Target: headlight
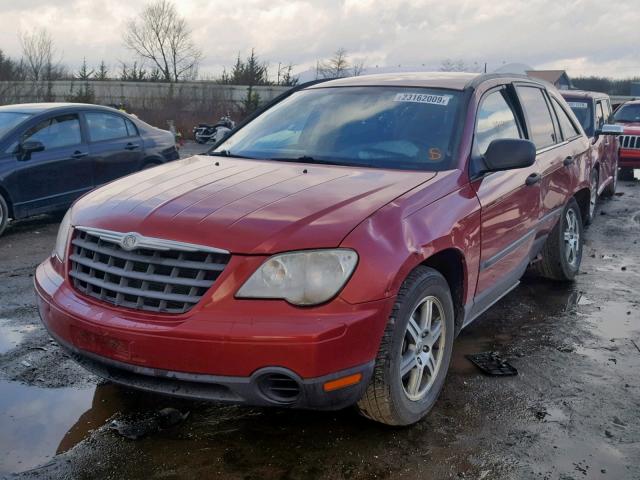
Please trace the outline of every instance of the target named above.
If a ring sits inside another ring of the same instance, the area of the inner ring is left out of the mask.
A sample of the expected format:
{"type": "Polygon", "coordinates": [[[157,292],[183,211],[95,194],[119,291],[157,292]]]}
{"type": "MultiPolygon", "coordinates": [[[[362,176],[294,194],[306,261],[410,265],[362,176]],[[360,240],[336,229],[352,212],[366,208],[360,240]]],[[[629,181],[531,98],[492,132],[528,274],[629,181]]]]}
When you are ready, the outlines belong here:
{"type": "Polygon", "coordinates": [[[349,279],[358,261],[358,257],[355,251],[347,249],[336,249],[332,250],[315,250],[294,252],[275,255],[267,260],[246,282],[237,293],[238,298],[260,298],[283,299],[295,305],[316,305],[324,302],[335,296],[349,279]]]}
{"type": "Polygon", "coordinates": [[[69,238],[71,231],[71,209],[69,209],[65,215],[60,225],[56,240],[56,244],[55,246],[54,253],[61,262],[64,262],[66,254],[69,238]]]}

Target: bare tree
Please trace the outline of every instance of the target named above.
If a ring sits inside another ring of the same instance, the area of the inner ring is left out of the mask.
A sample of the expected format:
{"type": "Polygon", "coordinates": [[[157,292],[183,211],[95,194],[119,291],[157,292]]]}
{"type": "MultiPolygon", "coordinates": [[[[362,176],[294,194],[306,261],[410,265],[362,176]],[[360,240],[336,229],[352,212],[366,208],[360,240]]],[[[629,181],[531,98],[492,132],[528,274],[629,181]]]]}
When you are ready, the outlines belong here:
{"type": "Polygon", "coordinates": [[[26,74],[28,79],[34,82],[38,82],[44,80],[52,80],[56,77],[60,76],[60,70],[59,61],[55,60],[56,53],[54,43],[48,31],[44,28],[39,28],[29,32],[24,31],[19,33],[19,40],[22,48],[23,58],[26,69],[26,74]]]}
{"type": "Polygon", "coordinates": [[[455,60],[451,59],[444,59],[441,63],[440,67],[440,71],[445,72],[480,72],[480,67],[476,61],[473,65],[468,64],[463,60],[459,59],[455,60]]]}
{"type": "Polygon", "coordinates": [[[352,64],[349,59],[347,51],[343,48],[339,48],[331,58],[325,61],[317,62],[316,73],[317,78],[338,78],[361,75],[365,68],[364,64],[364,60],[359,60],[352,64]]]}
{"type": "Polygon", "coordinates": [[[202,51],[192,42],[191,33],[184,18],[178,16],[175,6],[170,0],[154,0],[145,7],[139,18],[130,20],[127,24],[124,40],[124,44],[144,61],[148,61],[157,68],[163,80],[169,82],[177,82],[181,80],[196,78],[199,64],[202,58],[202,51]]]}
{"type": "Polygon", "coordinates": [[[349,76],[350,65],[348,59],[347,51],[343,48],[339,48],[330,59],[318,63],[317,72],[319,78],[339,78],[349,76]]]}

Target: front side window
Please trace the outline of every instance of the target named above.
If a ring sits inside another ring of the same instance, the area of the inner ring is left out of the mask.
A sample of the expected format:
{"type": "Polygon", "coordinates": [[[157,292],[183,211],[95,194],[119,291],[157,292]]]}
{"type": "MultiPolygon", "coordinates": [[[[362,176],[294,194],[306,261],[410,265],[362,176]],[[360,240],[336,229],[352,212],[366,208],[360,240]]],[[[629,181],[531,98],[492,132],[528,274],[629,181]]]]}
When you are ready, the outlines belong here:
{"type": "Polygon", "coordinates": [[[475,152],[481,155],[485,154],[489,145],[493,140],[500,139],[517,139],[521,137],[516,118],[504,95],[504,91],[494,91],[483,98],[478,109],[474,142],[475,152]]]}
{"type": "Polygon", "coordinates": [[[0,137],[1,137],[12,129],[31,116],[32,115],[24,113],[8,112],[0,112],[0,137]]]}
{"type": "Polygon", "coordinates": [[[87,113],[85,115],[89,131],[89,136],[91,141],[95,142],[128,137],[129,135],[124,118],[118,115],[107,113],[87,113]]]}
{"type": "Polygon", "coordinates": [[[455,131],[462,104],[460,91],[420,88],[386,87],[340,87],[336,88],[315,88],[294,93],[260,115],[216,148],[212,154],[225,154],[252,158],[311,163],[324,163],[410,170],[443,170],[451,168],[455,139],[455,131]]]}
{"type": "Polygon", "coordinates": [[[577,129],[564,109],[556,99],[552,97],[553,106],[556,112],[562,134],[564,139],[569,139],[581,134],[578,129],[577,129]]]}
{"type": "Polygon", "coordinates": [[[30,141],[39,142],[43,144],[46,150],[63,147],[77,145],[82,143],[80,124],[77,114],[70,114],[50,118],[38,124],[27,131],[22,138],[22,143],[30,141]]]}
{"type": "Polygon", "coordinates": [[[615,111],[614,116],[613,115],[615,121],[621,123],[640,123],[640,104],[627,104],[629,105],[624,105],[615,111]]]}
{"type": "Polygon", "coordinates": [[[517,87],[518,94],[520,98],[528,120],[529,134],[529,139],[535,143],[537,149],[545,148],[554,145],[556,142],[554,126],[543,92],[540,88],[530,87],[517,87]]]}

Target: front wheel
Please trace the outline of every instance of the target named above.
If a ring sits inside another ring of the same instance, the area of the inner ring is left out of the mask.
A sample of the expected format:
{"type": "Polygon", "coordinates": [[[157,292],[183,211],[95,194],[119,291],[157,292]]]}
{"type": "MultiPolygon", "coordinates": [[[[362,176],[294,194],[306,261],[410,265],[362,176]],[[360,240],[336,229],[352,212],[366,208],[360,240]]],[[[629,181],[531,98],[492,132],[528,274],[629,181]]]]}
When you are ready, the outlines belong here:
{"type": "Polygon", "coordinates": [[[389,425],[408,425],[417,422],[432,409],[444,384],[452,353],[455,326],[453,304],[449,287],[443,276],[434,269],[420,266],[411,273],[401,287],[381,341],[372,378],[363,397],[358,404],[361,413],[370,419],[389,425]]]}
{"type": "Polygon", "coordinates": [[[542,251],[542,259],[533,265],[532,270],[540,275],[554,280],[565,281],[573,281],[578,272],[581,262],[583,246],[583,225],[579,206],[573,197],[564,208],[561,217],[547,238],[542,251]]]}
{"type": "Polygon", "coordinates": [[[9,218],[9,211],[7,203],[3,196],[0,193],[0,236],[3,234],[7,226],[9,218]]]}
{"type": "Polygon", "coordinates": [[[626,167],[621,167],[619,171],[619,179],[625,181],[630,181],[634,180],[634,172],[632,168],[626,167]]]}

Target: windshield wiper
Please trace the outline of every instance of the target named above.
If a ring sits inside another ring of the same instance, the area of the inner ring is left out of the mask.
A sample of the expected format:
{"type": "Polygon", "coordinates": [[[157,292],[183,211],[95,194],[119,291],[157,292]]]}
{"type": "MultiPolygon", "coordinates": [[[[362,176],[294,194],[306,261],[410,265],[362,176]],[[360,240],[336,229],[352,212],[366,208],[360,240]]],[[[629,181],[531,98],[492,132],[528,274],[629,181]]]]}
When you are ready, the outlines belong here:
{"type": "Polygon", "coordinates": [[[213,151],[208,153],[209,156],[214,156],[231,157],[245,159],[255,159],[255,157],[246,156],[232,153],[230,150],[222,150],[218,151],[213,151]]]}
{"type": "Polygon", "coordinates": [[[357,167],[365,167],[369,164],[357,163],[359,162],[339,161],[318,159],[307,155],[302,156],[293,158],[289,157],[275,158],[269,158],[269,160],[276,161],[286,162],[315,164],[326,165],[348,166],[357,167]]]}

